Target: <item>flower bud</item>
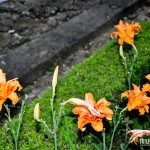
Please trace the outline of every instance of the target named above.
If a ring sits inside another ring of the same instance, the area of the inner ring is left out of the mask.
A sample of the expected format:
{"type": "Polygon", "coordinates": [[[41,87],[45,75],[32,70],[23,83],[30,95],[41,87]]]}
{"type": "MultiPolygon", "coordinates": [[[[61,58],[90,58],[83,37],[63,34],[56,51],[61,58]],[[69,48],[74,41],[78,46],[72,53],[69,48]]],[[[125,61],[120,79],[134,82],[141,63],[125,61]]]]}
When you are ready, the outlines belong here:
{"type": "Polygon", "coordinates": [[[39,103],[37,103],[34,108],[34,119],[38,120],[40,116],[40,108],[39,103]]]}
{"type": "Polygon", "coordinates": [[[121,44],[120,47],[119,52],[121,57],[124,57],[123,52],[123,46],[121,44]]]}
{"type": "Polygon", "coordinates": [[[53,76],[52,85],[52,87],[56,87],[57,83],[58,74],[58,70],[59,66],[58,65],[55,69],[53,76]]]}

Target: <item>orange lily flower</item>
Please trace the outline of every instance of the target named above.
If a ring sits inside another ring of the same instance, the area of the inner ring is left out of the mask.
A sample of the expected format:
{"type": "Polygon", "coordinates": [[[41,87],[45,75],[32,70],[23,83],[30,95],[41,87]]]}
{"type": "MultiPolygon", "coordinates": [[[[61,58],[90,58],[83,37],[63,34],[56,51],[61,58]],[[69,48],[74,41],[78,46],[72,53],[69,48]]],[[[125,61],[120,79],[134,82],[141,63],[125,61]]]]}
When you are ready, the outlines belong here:
{"type": "Polygon", "coordinates": [[[147,96],[146,91],[147,91],[146,88],[144,88],[144,85],[142,90],[140,90],[140,85],[139,87],[133,84],[134,89],[133,90],[129,90],[123,93],[122,92],[121,98],[126,97],[128,98],[128,102],[127,107],[129,112],[130,111],[134,109],[138,109],[140,113],[140,115],[144,115],[146,111],[147,113],[149,112],[149,108],[148,104],[150,104],[150,97],[147,96]]]}
{"type": "Polygon", "coordinates": [[[107,118],[108,120],[112,120],[113,112],[108,106],[112,103],[108,102],[105,98],[100,99],[96,104],[96,100],[95,102],[93,95],[90,93],[86,93],[85,96],[85,100],[83,100],[76,98],[72,98],[67,101],[63,103],[63,105],[69,102],[72,104],[78,105],[73,109],[73,113],[75,114],[79,114],[78,121],[78,127],[81,131],[85,131],[86,127],[84,127],[85,125],[90,124],[91,124],[95,131],[99,132],[103,130],[103,125],[102,120],[103,118],[107,118]]]}
{"type": "Polygon", "coordinates": [[[16,104],[19,100],[19,99],[16,93],[14,92],[18,89],[19,92],[22,88],[22,87],[17,80],[17,78],[10,80],[6,82],[6,76],[4,72],[3,74],[3,72],[0,68],[0,110],[2,109],[2,105],[7,99],[8,98],[13,102],[11,103],[16,104]]]}
{"type": "Polygon", "coordinates": [[[131,22],[133,23],[129,24],[126,22],[124,25],[123,21],[120,20],[119,25],[115,26],[116,27],[118,31],[114,32],[111,33],[111,37],[113,37],[114,34],[115,38],[119,37],[118,42],[120,45],[123,45],[124,42],[129,43],[127,44],[133,45],[134,43],[134,36],[139,33],[140,29],[141,31],[141,26],[137,23],[131,22]],[[136,31],[138,32],[135,32],[136,31]]]}
{"type": "Polygon", "coordinates": [[[150,136],[150,130],[145,130],[133,129],[135,130],[128,131],[127,134],[130,133],[132,133],[132,135],[129,140],[130,140],[130,143],[134,141],[135,143],[135,145],[138,141],[138,137],[142,137],[144,135],[150,136]]]}
{"type": "MultiPolygon", "coordinates": [[[[142,90],[145,91],[150,92],[150,84],[144,84],[142,90]]],[[[150,74],[149,74],[145,76],[149,81],[150,79],[150,74]]]]}
{"type": "Polygon", "coordinates": [[[150,84],[144,84],[142,90],[143,91],[150,92],[150,84]]]}

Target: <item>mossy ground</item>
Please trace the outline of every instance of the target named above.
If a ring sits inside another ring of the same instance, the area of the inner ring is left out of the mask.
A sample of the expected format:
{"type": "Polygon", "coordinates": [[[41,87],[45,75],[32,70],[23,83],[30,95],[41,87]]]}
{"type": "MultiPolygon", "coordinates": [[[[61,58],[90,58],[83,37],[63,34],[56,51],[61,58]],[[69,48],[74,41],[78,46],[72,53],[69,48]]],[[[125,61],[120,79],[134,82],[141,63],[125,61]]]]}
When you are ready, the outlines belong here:
{"type": "MultiPolygon", "coordinates": [[[[60,103],[61,103],[73,97],[84,99],[84,95],[89,92],[93,93],[95,100],[98,100],[103,97],[112,102],[112,106],[121,103],[120,94],[128,89],[125,75],[123,66],[118,52],[119,46],[117,40],[113,40],[112,42],[108,43],[101,49],[97,51],[90,57],[78,65],[71,68],[66,76],[58,79],[58,85],[56,89],[56,97],[54,101],[55,105],[55,109],[58,114],[60,103]]],[[[47,150],[54,149],[52,136],[48,134],[46,130],[43,125],[37,122],[33,118],[33,113],[34,107],[37,102],[40,103],[41,112],[40,117],[47,122],[48,125],[51,126],[52,118],[49,117],[51,112],[49,104],[51,95],[51,89],[47,89],[42,99],[37,99],[31,104],[25,108],[25,114],[23,119],[23,123],[21,129],[19,143],[20,150],[47,150]]],[[[138,58],[135,65],[134,70],[134,77],[133,82],[136,84],[140,84],[146,81],[144,78],[144,76],[150,73],[150,22],[141,22],[142,30],[140,34],[135,38],[135,44],[139,52],[138,58]]],[[[98,135],[101,139],[101,133],[96,133],[89,125],[86,131],[84,132],[79,131],[77,127],[77,116],[71,113],[74,106],[68,103],[65,107],[65,111],[68,124],[72,133],[72,138],[73,142],[78,150],[90,150],[94,149],[92,142],[91,133],[98,135]]],[[[0,150],[13,150],[13,139],[10,133],[7,128],[7,124],[5,124],[0,131],[1,138],[0,143],[0,150]]],[[[65,140],[65,136],[63,128],[65,127],[64,118],[62,118],[57,135],[58,135],[58,148],[62,150],[69,149],[68,141],[65,140]]],[[[104,121],[104,125],[111,127],[111,122],[104,121]]],[[[118,136],[122,134],[123,130],[121,126],[117,134],[118,136]]],[[[127,49],[131,49],[131,47],[125,44],[124,47],[124,52],[127,49]]],[[[106,129],[106,135],[110,130],[111,129],[106,129]]],[[[15,122],[17,119],[14,119],[15,122]]]]}

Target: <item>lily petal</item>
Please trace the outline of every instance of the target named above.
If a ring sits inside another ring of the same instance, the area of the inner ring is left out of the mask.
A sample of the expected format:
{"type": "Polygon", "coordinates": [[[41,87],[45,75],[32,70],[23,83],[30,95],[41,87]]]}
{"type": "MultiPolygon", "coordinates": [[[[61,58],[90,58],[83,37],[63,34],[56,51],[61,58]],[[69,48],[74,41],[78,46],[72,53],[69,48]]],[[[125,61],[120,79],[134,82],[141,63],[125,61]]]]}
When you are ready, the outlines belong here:
{"type": "Polygon", "coordinates": [[[92,94],[93,93],[86,93],[85,96],[85,102],[86,102],[92,105],[93,107],[96,103],[92,94]]]}
{"type": "Polygon", "coordinates": [[[149,74],[145,76],[149,81],[150,79],[150,74],[149,74]]]}
{"type": "Polygon", "coordinates": [[[8,96],[8,97],[12,102],[14,105],[19,101],[19,99],[16,93],[15,92],[11,92],[8,96]]]}
{"type": "Polygon", "coordinates": [[[72,98],[67,101],[62,104],[64,105],[69,102],[69,103],[73,104],[87,107],[88,109],[93,115],[101,117],[100,116],[102,115],[98,112],[100,111],[98,111],[90,104],[80,99],[76,98],[72,98]]]}
{"type": "Polygon", "coordinates": [[[98,132],[102,131],[103,129],[103,124],[101,119],[100,121],[96,122],[97,121],[93,122],[91,123],[93,124],[91,124],[95,131],[96,130],[98,132]]]}
{"type": "Polygon", "coordinates": [[[4,74],[1,68],[0,71],[0,85],[3,84],[7,83],[6,82],[6,77],[5,72],[4,74]]]}
{"type": "Polygon", "coordinates": [[[89,111],[86,107],[82,106],[77,106],[71,111],[75,114],[79,114],[82,113],[80,112],[89,113],[89,111]]]}
{"type": "Polygon", "coordinates": [[[5,101],[6,100],[0,100],[0,110],[2,110],[2,106],[5,101]]]}
{"type": "Polygon", "coordinates": [[[84,117],[79,117],[78,120],[78,127],[81,131],[85,131],[86,127],[83,127],[86,125],[91,123],[92,122],[84,117]]]}
{"type": "Polygon", "coordinates": [[[150,92],[150,84],[144,84],[142,90],[142,91],[146,91],[150,92]]]}

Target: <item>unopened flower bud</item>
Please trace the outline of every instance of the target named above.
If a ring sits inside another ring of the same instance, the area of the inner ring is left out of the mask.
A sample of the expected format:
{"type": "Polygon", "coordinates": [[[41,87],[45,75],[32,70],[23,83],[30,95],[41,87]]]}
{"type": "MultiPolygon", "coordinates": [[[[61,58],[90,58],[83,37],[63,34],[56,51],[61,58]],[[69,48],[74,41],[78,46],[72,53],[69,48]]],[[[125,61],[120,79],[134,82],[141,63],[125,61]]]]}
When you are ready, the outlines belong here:
{"type": "Polygon", "coordinates": [[[119,52],[121,57],[124,57],[123,52],[123,46],[121,44],[120,47],[119,52]]]}
{"type": "Polygon", "coordinates": [[[38,120],[40,116],[40,108],[39,103],[37,103],[34,108],[34,119],[38,120]]]}
{"type": "Polygon", "coordinates": [[[58,65],[55,69],[53,76],[52,85],[52,87],[56,87],[57,83],[58,74],[58,70],[59,66],[58,65]]]}

